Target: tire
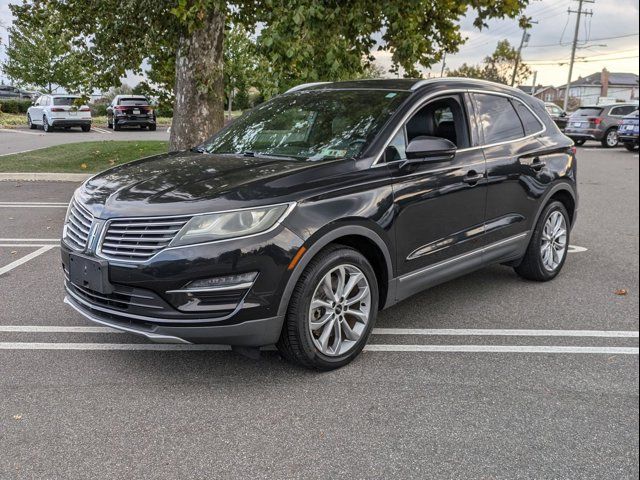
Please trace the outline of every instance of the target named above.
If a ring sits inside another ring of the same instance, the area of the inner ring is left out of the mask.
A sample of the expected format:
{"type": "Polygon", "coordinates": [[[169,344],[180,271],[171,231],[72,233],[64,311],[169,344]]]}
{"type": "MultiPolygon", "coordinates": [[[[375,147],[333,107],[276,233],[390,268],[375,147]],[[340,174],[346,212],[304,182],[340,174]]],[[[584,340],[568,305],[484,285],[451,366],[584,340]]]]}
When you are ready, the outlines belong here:
{"type": "Polygon", "coordinates": [[[53,131],[53,127],[49,125],[47,118],[43,114],[43,131],[48,133],[49,132],[53,131]]]}
{"type": "Polygon", "coordinates": [[[586,143],[586,139],[574,139],[574,142],[576,146],[581,146],[585,144],[586,143]]]}
{"type": "Polygon", "coordinates": [[[33,129],[31,130],[37,129],[37,125],[33,124],[31,118],[29,114],[27,116],[27,121],[29,129],[33,129]]]}
{"type": "Polygon", "coordinates": [[[566,260],[570,237],[570,225],[569,216],[564,205],[558,201],[554,201],[545,207],[537,223],[526,252],[520,264],[514,268],[517,274],[525,279],[542,282],[551,280],[559,274],[566,260]],[[553,219],[557,219],[558,214],[562,217],[564,234],[556,236],[552,235],[553,241],[548,243],[548,223],[554,224],[553,219]],[[544,257],[543,252],[545,241],[548,246],[549,256],[544,257]],[[563,245],[562,250],[554,248],[563,245]],[[551,255],[554,250],[558,255],[551,255]],[[551,267],[550,263],[556,264],[551,267]]]}
{"type": "Polygon", "coordinates": [[[291,297],[280,338],[276,345],[282,356],[289,361],[313,369],[327,371],[341,367],[349,363],[361,352],[374,325],[378,309],[378,286],[375,272],[365,257],[354,249],[340,245],[334,245],[326,248],[311,260],[300,277],[291,297]],[[338,278],[343,277],[344,285],[348,287],[350,278],[356,283],[344,299],[335,299],[327,294],[324,281],[328,276],[333,294],[339,290],[338,278]],[[312,329],[312,319],[319,320],[318,328],[312,329]],[[315,310],[311,309],[312,300],[319,305],[315,310]],[[323,338],[326,349],[322,350],[323,338]]]}
{"type": "Polygon", "coordinates": [[[81,128],[83,132],[89,132],[91,130],[91,126],[90,125],[88,126],[86,125],[82,125],[81,128]]]}
{"type": "Polygon", "coordinates": [[[114,119],[113,124],[113,126],[112,127],[114,131],[119,131],[121,130],[121,126],[117,125],[117,124],[114,119]]]}
{"type": "Polygon", "coordinates": [[[631,143],[625,143],[624,146],[627,150],[631,152],[635,151],[639,148],[637,144],[631,143]]]}
{"type": "Polygon", "coordinates": [[[618,146],[619,141],[618,136],[618,132],[616,128],[611,128],[606,131],[601,143],[604,148],[613,148],[618,146]]]}
{"type": "Polygon", "coordinates": [[[147,125],[140,125],[140,129],[142,130],[146,130],[147,129],[147,125]]]}
{"type": "Polygon", "coordinates": [[[156,131],[156,126],[155,124],[151,124],[150,126],[149,124],[149,131],[156,131]]]}

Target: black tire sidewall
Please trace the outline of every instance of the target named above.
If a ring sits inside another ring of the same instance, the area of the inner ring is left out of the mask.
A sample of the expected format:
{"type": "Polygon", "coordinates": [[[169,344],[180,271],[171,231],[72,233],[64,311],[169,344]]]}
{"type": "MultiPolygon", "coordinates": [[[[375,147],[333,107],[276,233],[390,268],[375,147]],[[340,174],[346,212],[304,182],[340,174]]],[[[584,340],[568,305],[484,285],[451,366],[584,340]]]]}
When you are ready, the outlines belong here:
{"type": "Polygon", "coordinates": [[[570,239],[570,221],[569,216],[565,207],[560,201],[554,201],[547,206],[542,213],[532,239],[533,244],[532,245],[535,249],[536,254],[535,257],[538,268],[547,281],[556,277],[562,269],[567,258],[570,239]],[[563,258],[554,271],[550,271],[545,268],[542,259],[542,255],[540,249],[541,245],[542,233],[544,229],[544,226],[548,218],[553,211],[560,211],[564,217],[566,226],[567,234],[566,243],[567,243],[563,258]]]}
{"type": "Polygon", "coordinates": [[[314,262],[310,271],[306,272],[300,280],[305,282],[298,294],[302,297],[298,299],[296,311],[288,311],[288,320],[296,321],[299,340],[301,349],[307,360],[316,368],[327,370],[338,368],[350,362],[362,351],[373,328],[377,316],[379,295],[378,290],[378,284],[375,273],[366,258],[356,251],[349,248],[345,248],[332,251],[327,255],[314,262]],[[318,351],[313,342],[308,325],[308,313],[312,296],[321,279],[332,269],[341,264],[353,265],[361,270],[367,279],[371,293],[371,315],[367,326],[355,347],[348,352],[340,356],[327,356],[318,351]]]}

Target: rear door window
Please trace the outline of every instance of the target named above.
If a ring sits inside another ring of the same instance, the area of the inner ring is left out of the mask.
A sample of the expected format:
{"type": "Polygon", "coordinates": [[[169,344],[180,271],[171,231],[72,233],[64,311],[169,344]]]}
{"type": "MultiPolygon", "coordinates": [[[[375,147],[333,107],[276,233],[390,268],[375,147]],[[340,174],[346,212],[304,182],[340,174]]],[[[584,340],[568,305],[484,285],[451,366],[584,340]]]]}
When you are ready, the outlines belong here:
{"type": "Polygon", "coordinates": [[[484,145],[503,142],[517,139],[525,136],[523,125],[510,100],[506,97],[488,94],[474,94],[477,106],[479,122],[484,132],[484,145]]]}

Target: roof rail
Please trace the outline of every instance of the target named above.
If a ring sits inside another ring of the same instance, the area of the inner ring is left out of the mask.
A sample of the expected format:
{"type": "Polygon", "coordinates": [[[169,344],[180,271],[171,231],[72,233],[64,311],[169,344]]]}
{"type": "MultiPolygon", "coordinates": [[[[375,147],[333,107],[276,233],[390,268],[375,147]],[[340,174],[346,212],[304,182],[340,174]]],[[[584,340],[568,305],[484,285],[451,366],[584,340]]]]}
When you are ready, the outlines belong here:
{"type": "Polygon", "coordinates": [[[329,82],[310,82],[312,83],[307,83],[298,85],[289,89],[284,93],[289,93],[302,90],[311,87],[324,84],[331,83],[329,82]]]}
{"type": "Polygon", "coordinates": [[[411,86],[410,90],[413,91],[414,91],[423,86],[433,81],[431,80],[433,79],[423,79],[416,82],[416,83],[411,86]]]}

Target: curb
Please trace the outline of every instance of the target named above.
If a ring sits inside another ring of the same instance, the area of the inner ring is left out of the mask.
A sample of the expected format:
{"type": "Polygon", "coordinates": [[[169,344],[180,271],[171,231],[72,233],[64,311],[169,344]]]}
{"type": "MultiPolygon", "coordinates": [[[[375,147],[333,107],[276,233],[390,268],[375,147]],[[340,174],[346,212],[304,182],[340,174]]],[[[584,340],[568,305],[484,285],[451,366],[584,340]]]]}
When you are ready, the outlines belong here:
{"type": "Polygon", "coordinates": [[[81,182],[96,174],[70,173],[0,173],[0,181],[24,181],[28,182],[35,181],[49,181],[72,182],[81,182]]]}

